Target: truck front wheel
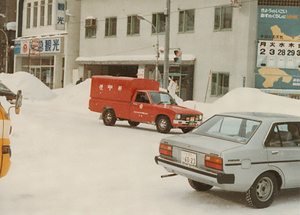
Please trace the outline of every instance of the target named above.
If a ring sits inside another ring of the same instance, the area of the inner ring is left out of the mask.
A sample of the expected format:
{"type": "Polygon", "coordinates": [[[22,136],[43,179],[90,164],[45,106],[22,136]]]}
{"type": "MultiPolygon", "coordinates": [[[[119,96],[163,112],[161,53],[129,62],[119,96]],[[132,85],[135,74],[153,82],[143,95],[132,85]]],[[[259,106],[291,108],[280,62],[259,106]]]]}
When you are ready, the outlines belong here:
{"type": "Polygon", "coordinates": [[[156,128],[158,132],[163,133],[169,133],[170,131],[172,126],[170,121],[168,117],[166,116],[161,116],[157,119],[156,124],[156,128]]]}
{"type": "Polygon", "coordinates": [[[116,117],[113,109],[108,109],[104,111],[103,116],[103,123],[107,126],[113,126],[115,123],[117,119],[116,117]]]}

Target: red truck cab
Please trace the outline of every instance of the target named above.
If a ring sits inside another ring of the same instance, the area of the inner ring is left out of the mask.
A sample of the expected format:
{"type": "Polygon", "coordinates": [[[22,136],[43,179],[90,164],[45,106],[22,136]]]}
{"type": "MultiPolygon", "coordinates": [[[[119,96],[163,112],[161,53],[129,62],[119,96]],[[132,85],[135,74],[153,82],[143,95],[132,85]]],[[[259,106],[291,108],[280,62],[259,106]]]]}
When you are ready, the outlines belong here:
{"type": "Polygon", "coordinates": [[[127,120],[131,126],[136,126],[140,123],[148,123],[156,125],[157,131],[164,133],[168,133],[173,128],[180,128],[185,133],[190,131],[201,123],[203,114],[201,112],[183,107],[177,105],[173,98],[166,92],[159,90],[159,82],[148,79],[141,79],[125,77],[99,76],[93,76],[92,79],[89,105],[89,109],[92,111],[101,113],[104,124],[110,126],[114,125],[117,120],[127,120]]]}

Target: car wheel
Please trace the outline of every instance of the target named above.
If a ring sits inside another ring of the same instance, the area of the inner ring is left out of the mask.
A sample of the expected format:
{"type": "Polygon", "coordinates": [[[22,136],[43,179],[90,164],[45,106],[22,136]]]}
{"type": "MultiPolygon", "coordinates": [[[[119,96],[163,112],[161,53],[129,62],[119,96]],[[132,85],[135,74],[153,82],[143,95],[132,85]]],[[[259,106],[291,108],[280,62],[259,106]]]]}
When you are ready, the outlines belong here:
{"type": "Polygon", "coordinates": [[[272,173],[266,172],[268,173],[264,173],[258,177],[246,194],[246,199],[250,206],[258,208],[265,208],[271,205],[274,200],[278,190],[278,186],[276,178],[272,173]]]}
{"type": "Polygon", "coordinates": [[[187,133],[193,130],[195,128],[191,127],[182,127],[181,129],[183,133],[187,133]]]}
{"type": "Polygon", "coordinates": [[[171,127],[171,123],[168,117],[166,116],[161,116],[157,119],[156,124],[156,128],[158,132],[163,133],[169,133],[171,129],[172,125],[171,127]]]}
{"type": "Polygon", "coordinates": [[[211,189],[212,189],[213,186],[198,182],[194,181],[190,179],[188,179],[188,181],[191,187],[196,190],[199,191],[207,191],[211,189]]]}
{"type": "Polygon", "coordinates": [[[128,121],[129,125],[133,127],[135,127],[139,125],[141,123],[129,120],[128,121]]]}
{"type": "Polygon", "coordinates": [[[104,111],[103,116],[103,123],[108,126],[113,126],[115,123],[117,119],[116,117],[113,109],[108,109],[104,111]]]}

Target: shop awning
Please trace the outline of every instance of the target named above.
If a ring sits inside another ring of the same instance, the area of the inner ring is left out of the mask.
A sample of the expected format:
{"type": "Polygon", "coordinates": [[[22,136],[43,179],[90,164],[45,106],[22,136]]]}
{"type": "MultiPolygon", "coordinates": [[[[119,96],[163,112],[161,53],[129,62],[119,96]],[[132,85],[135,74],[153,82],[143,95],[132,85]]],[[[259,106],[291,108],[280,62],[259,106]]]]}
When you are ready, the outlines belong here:
{"type": "MultiPolygon", "coordinates": [[[[138,64],[151,64],[155,63],[156,59],[155,55],[112,55],[110,56],[105,56],[85,57],[79,57],[75,60],[80,64],[89,64],[106,65],[127,64],[127,65],[138,64]]],[[[183,54],[182,57],[182,63],[188,65],[193,65],[196,59],[194,55],[188,54],[183,54]]],[[[174,55],[170,55],[169,58],[170,64],[175,64],[174,61],[174,55]]],[[[163,64],[164,60],[164,55],[160,55],[159,60],[159,64],[163,64]]]]}

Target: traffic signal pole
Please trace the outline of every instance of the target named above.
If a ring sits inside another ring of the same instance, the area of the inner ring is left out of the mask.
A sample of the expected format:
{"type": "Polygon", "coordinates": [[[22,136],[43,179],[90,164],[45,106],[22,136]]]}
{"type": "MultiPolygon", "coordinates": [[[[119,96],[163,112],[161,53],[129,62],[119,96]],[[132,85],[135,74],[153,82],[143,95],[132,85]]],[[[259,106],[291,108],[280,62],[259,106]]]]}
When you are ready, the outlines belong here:
{"type": "Polygon", "coordinates": [[[164,57],[164,65],[163,82],[163,88],[167,89],[169,81],[168,79],[169,77],[169,56],[170,32],[170,0],[166,0],[166,9],[165,14],[166,18],[165,31],[165,40],[164,57]]]}

